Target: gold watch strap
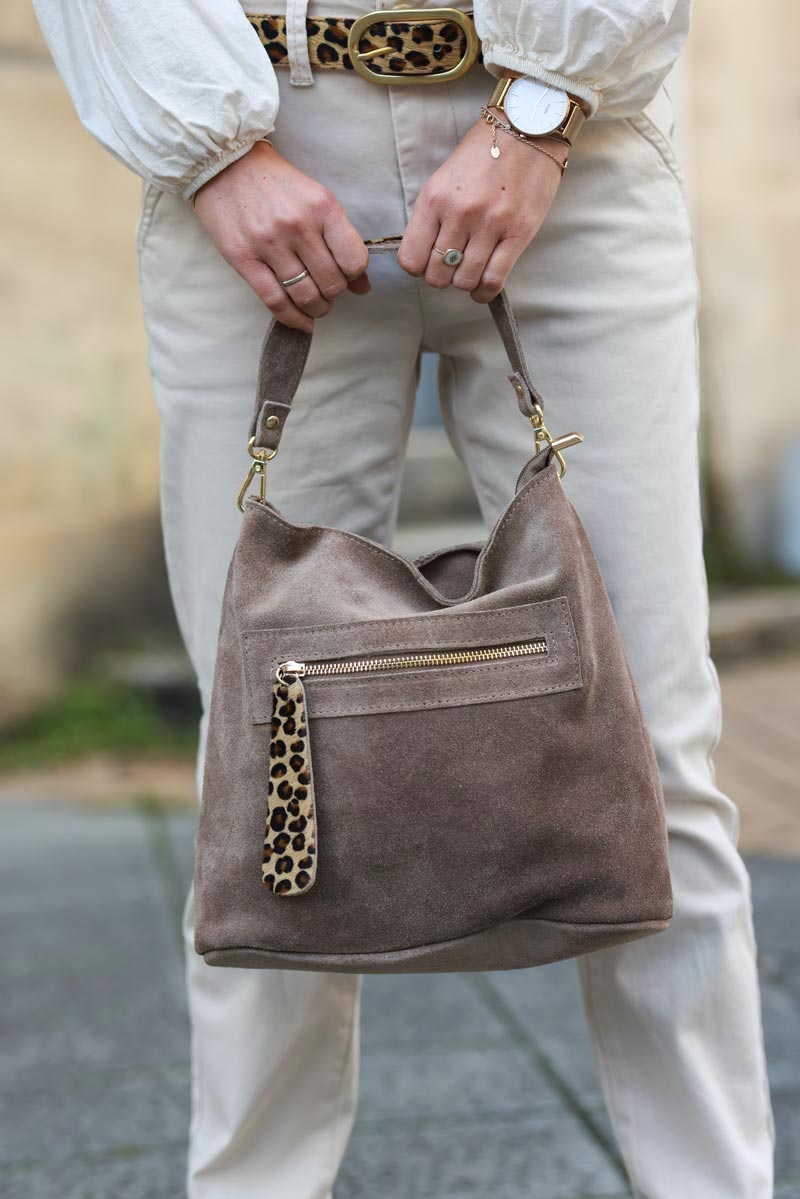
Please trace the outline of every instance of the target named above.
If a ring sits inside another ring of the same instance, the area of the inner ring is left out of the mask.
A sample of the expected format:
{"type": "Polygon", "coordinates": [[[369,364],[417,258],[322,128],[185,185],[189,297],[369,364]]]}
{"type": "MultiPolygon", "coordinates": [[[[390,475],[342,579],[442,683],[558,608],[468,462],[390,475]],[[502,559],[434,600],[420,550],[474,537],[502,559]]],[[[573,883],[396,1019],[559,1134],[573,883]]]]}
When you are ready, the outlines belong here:
{"type": "MultiPolygon", "coordinates": [[[[558,128],[543,136],[562,138],[571,146],[586,118],[585,114],[579,102],[567,92],[569,106],[567,116],[558,128]]],[[[496,107],[505,112],[505,97],[516,77],[507,77],[498,81],[489,100],[488,107],[496,107]]],[[[535,135],[524,135],[530,137],[535,135]]]]}

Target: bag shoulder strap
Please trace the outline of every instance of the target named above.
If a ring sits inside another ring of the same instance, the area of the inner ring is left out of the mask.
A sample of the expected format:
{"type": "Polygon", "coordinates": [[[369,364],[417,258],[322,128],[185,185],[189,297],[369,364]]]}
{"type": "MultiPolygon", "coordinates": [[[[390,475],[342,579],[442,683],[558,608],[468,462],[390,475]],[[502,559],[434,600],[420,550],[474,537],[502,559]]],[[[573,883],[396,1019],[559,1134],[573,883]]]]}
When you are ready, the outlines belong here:
{"type": "MultiPolygon", "coordinates": [[[[276,451],[295,395],[304,371],[311,345],[312,334],[286,326],[273,319],[264,340],[259,365],[255,410],[251,426],[252,449],[276,451]]],[[[509,378],[514,388],[520,410],[525,417],[533,416],[544,407],[541,396],[532,381],[525,359],[513,310],[505,291],[501,291],[488,305],[506,352],[512,371],[509,378]]],[[[370,254],[396,252],[400,242],[399,238],[366,244],[370,254]]]]}

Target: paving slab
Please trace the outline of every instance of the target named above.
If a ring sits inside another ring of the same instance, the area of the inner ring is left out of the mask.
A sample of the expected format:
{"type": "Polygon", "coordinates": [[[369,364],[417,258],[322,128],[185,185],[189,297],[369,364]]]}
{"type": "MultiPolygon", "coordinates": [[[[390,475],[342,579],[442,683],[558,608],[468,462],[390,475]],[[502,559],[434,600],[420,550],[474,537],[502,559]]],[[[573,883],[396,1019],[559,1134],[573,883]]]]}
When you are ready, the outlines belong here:
{"type": "Polygon", "coordinates": [[[536,1048],[538,1053],[568,1079],[572,1089],[589,1106],[601,1103],[602,1099],[591,1057],[582,1007],[576,964],[570,960],[527,971],[509,971],[490,974],[486,976],[515,1017],[520,1031],[536,1048]]]}
{"type": "MultiPolygon", "coordinates": [[[[465,1119],[479,1113],[486,1118],[516,1117],[525,1112],[559,1113],[562,1107],[558,1095],[549,1087],[522,1050],[515,1048],[488,1048],[482,1045],[465,1047],[456,1042],[448,1046],[431,1045],[400,1053],[395,1049],[372,1048],[362,1071],[360,1094],[360,1125],[365,1130],[387,1129],[397,1125],[416,1127],[429,1118],[465,1119]]],[[[365,1000],[369,1004],[370,990],[367,986],[365,1000]]]]}
{"type": "Polygon", "coordinates": [[[753,885],[755,918],[762,974],[783,986],[800,1004],[800,937],[798,933],[798,920],[800,916],[800,865],[797,861],[759,856],[747,859],[753,885]]]}
{"type": "Polygon", "coordinates": [[[14,1165],[4,1168],[0,1189],[1,1199],[186,1199],[183,1142],[176,1144],[162,1143],[156,1146],[125,1150],[94,1158],[78,1154],[71,1160],[52,1167],[44,1154],[40,1155],[40,1162],[29,1167],[14,1165]]]}
{"type": "MultiPolygon", "coordinates": [[[[29,804],[0,806],[0,936],[3,946],[3,1002],[0,1006],[0,1127],[0,1199],[182,1199],[188,1107],[188,1033],[177,922],[192,868],[194,814],[29,804]]],[[[358,1117],[335,1194],[340,1199],[628,1199],[588,1050],[574,963],[562,963],[533,971],[471,975],[366,978],[362,1022],[362,1079],[358,1117]]],[[[759,855],[750,862],[761,959],[764,1020],[778,1131],[778,1199],[800,1199],[800,993],[797,986],[798,952],[793,917],[800,894],[800,862],[759,855]]]]}
{"type": "Polygon", "coordinates": [[[763,660],[755,659],[720,673],[723,703],[723,724],[721,744],[715,758],[718,782],[739,807],[741,819],[741,842],[747,853],[800,859],[800,695],[800,657],[790,656],[763,660]]]}
{"type": "Polygon", "coordinates": [[[21,1173],[26,1169],[40,1169],[44,1157],[49,1171],[55,1173],[79,1157],[96,1161],[139,1156],[157,1145],[183,1146],[189,1115],[189,1095],[185,1051],[181,1059],[170,1069],[144,1071],[130,1077],[124,1073],[73,1073],[26,1078],[18,1089],[5,1091],[0,1100],[0,1125],[5,1143],[13,1146],[12,1162],[21,1173]]]}
{"type": "Polygon", "coordinates": [[[484,1005],[463,976],[442,974],[400,976],[372,976],[365,979],[361,1036],[362,1050],[367,1060],[375,1049],[391,1050],[399,1057],[418,1048],[444,1044],[451,1048],[468,1049],[480,1043],[484,1048],[508,1047],[511,1043],[506,1030],[488,1020],[484,1005]]]}
{"type": "Polygon", "coordinates": [[[3,808],[0,847],[0,942],[3,946],[3,1002],[0,1006],[0,1128],[0,1196],[45,1197],[179,1195],[188,1108],[187,1051],[188,1031],[180,963],[153,861],[147,827],[137,812],[28,807],[3,808]]]}
{"type": "Polygon", "coordinates": [[[356,1127],[334,1192],[337,1199],[500,1199],[582,1199],[590,1197],[625,1196],[623,1180],[597,1147],[585,1138],[576,1120],[561,1111],[456,1119],[443,1116],[436,1120],[426,1119],[414,1127],[370,1129],[356,1127]]]}

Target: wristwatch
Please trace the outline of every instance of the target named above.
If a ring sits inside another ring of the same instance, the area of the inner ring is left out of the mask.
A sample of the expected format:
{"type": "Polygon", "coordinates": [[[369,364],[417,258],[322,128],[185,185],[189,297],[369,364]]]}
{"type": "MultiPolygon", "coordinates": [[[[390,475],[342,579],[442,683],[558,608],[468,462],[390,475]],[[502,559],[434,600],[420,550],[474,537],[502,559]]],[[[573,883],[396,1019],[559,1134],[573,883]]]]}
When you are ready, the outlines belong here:
{"type": "Polygon", "coordinates": [[[580,103],[565,91],[528,76],[499,79],[487,106],[494,107],[503,112],[514,130],[528,137],[552,137],[562,140],[571,146],[586,117],[580,103]]]}

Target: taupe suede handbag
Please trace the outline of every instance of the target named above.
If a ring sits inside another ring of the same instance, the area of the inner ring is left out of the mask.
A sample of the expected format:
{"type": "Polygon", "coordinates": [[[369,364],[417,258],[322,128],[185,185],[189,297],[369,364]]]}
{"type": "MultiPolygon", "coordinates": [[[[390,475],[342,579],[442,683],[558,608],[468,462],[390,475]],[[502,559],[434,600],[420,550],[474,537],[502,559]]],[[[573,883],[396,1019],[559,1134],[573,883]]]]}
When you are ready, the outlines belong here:
{"type": "MultiPolygon", "coordinates": [[[[510,377],[523,415],[534,427],[536,451],[519,475],[514,496],[485,543],[456,545],[411,562],[374,542],[335,528],[290,523],[266,498],[249,497],[227,581],[211,707],[196,866],[196,949],[212,965],[362,972],[462,971],[528,967],[611,946],[665,929],[672,908],[663,802],[655,758],[603,581],[583,528],[561,485],[561,450],[580,438],[551,439],[542,421],[542,401],[529,376],[509,302],[503,293],[489,305],[513,369],[510,377]]],[[[263,346],[251,446],[256,477],[276,448],[310,349],[310,335],[273,323],[263,346]]]]}

